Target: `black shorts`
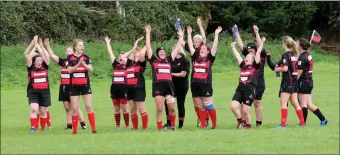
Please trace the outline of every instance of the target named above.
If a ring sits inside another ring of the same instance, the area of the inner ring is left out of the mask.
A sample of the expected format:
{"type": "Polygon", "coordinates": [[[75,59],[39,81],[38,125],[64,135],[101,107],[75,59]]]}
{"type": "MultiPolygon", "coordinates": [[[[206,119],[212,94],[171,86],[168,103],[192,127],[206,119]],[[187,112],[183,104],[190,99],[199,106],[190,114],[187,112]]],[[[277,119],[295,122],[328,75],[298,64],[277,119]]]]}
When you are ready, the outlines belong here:
{"type": "Polygon", "coordinates": [[[170,82],[160,82],[158,83],[154,83],[152,86],[152,95],[153,97],[158,96],[164,96],[164,97],[168,95],[174,96],[174,87],[172,83],[170,82]]]}
{"type": "Polygon", "coordinates": [[[70,93],[69,95],[70,86],[68,85],[60,85],[59,90],[59,101],[66,101],[70,102],[70,93]]]}
{"type": "Polygon", "coordinates": [[[70,96],[76,96],[83,95],[92,94],[92,91],[90,86],[88,85],[82,85],[78,86],[76,85],[72,85],[74,86],[70,86],[70,88],[69,92],[70,96]]]}
{"type": "Polygon", "coordinates": [[[311,94],[313,89],[313,81],[299,81],[298,84],[298,93],[305,94],[311,94]]]}
{"type": "Polygon", "coordinates": [[[279,98],[280,96],[280,94],[283,92],[291,94],[299,92],[298,91],[298,85],[289,85],[281,84],[279,94],[279,98]]]}
{"type": "Polygon", "coordinates": [[[256,87],[254,85],[250,84],[239,84],[232,99],[233,101],[237,101],[241,104],[245,104],[246,105],[251,106],[254,100],[255,100],[256,92],[256,87]]]}
{"type": "Polygon", "coordinates": [[[127,87],[127,100],[132,100],[136,102],[144,102],[146,97],[146,92],[145,87],[141,88],[137,87],[127,87]]]}
{"type": "Polygon", "coordinates": [[[27,95],[29,103],[29,104],[34,103],[38,103],[40,107],[41,106],[45,106],[46,107],[51,106],[51,101],[50,90],[37,90],[30,89],[27,91],[27,95]]]}
{"type": "Polygon", "coordinates": [[[199,83],[193,82],[192,81],[191,86],[192,97],[211,97],[213,94],[212,84],[208,83],[199,83]]]}
{"type": "Polygon", "coordinates": [[[120,84],[112,84],[110,88],[110,92],[111,98],[118,99],[126,99],[127,95],[126,89],[126,85],[120,84]]]}
{"type": "Polygon", "coordinates": [[[256,90],[255,94],[256,92],[255,100],[262,100],[262,97],[264,93],[265,89],[265,85],[264,81],[259,81],[257,84],[256,90]]]}

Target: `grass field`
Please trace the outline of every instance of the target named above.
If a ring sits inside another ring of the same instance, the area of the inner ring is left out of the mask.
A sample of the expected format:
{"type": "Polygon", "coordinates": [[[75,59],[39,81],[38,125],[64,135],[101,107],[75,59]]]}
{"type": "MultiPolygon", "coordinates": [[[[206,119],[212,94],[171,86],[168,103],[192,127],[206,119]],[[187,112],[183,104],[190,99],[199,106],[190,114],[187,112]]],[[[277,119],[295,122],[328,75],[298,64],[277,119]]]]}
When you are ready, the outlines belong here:
{"type": "MultiPolygon", "coordinates": [[[[238,71],[235,66],[227,73],[217,73],[213,74],[214,103],[217,110],[218,128],[214,130],[208,129],[203,130],[196,128],[196,115],[194,111],[190,91],[187,96],[185,128],[180,130],[158,132],[156,128],[155,115],[155,105],[151,96],[151,83],[147,80],[147,108],[149,115],[149,131],[114,130],[114,120],[111,102],[109,96],[110,79],[98,81],[92,79],[93,102],[96,118],[98,134],[92,134],[90,130],[82,131],[77,135],[72,135],[70,131],[65,131],[65,113],[61,102],[57,102],[58,92],[58,85],[51,86],[52,96],[51,117],[53,129],[43,132],[39,131],[34,133],[29,133],[29,109],[26,96],[26,87],[12,87],[1,91],[1,154],[73,154],[77,153],[96,154],[169,154],[182,153],[189,154],[218,153],[228,154],[232,153],[255,154],[272,153],[276,154],[280,153],[331,154],[339,154],[339,64],[323,63],[315,63],[314,74],[314,81],[313,99],[314,103],[319,106],[325,116],[329,119],[328,127],[321,127],[316,116],[310,111],[306,128],[297,128],[298,119],[292,106],[289,106],[288,127],[284,130],[273,129],[280,121],[280,111],[278,94],[280,79],[275,77],[275,73],[270,71],[266,68],[265,76],[266,80],[266,90],[263,98],[264,118],[264,125],[259,128],[254,127],[250,130],[235,130],[236,121],[229,107],[230,101],[237,85],[238,71]]],[[[255,122],[254,108],[252,109],[253,126],[255,122]]],[[[89,128],[86,114],[86,124],[89,128]]]]}

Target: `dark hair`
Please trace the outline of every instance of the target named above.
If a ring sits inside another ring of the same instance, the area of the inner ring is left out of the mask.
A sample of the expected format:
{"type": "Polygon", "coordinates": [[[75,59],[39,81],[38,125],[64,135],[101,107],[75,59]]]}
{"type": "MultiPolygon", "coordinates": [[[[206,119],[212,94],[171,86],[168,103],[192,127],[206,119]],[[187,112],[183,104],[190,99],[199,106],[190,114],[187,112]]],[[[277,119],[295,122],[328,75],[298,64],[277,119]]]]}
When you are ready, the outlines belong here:
{"type": "Polygon", "coordinates": [[[39,57],[43,57],[39,54],[35,55],[32,57],[32,63],[34,64],[36,59],[39,57]]]}
{"type": "Polygon", "coordinates": [[[156,55],[159,59],[159,51],[162,50],[166,51],[165,48],[161,47],[158,47],[156,50],[156,55]]]}
{"type": "Polygon", "coordinates": [[[307,39],[305,38],[301,38],[297,41],[299,41],[299,46],[304,50],[308,50],[311,46],[311,45],[307,39]]]}

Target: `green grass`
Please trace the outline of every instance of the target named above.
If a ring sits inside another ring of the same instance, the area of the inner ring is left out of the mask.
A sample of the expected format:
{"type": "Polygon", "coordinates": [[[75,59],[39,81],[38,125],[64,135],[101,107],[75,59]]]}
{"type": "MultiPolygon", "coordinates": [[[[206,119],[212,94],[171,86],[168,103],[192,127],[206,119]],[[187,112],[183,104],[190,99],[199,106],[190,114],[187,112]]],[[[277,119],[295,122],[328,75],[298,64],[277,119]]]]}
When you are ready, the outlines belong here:
{"type": "MultiPolygon", "coordinates": [[[[274,72],[269,71],[267,66],[265,71],[266,89],[263,99],[264,119],[264,124],[260,129],[254,126],[252,130],[235,130],[236,121],[229,107],[230,102],[236,88],[239,70],[235,67],[230,67],[228,72],[221,70],[213,75],[214,103],[217,110],[218,128],[214,130],[207,129],[203,130],[196,128],[196,115],[194,111],[190,91],[187,96],[185,128],[176,132],[168,131],[160,132],[156,131],[155,112],[155,105],[151,96],[151,83],[147,80],[147,99],[146,103],[149,116],[149,131],[114,130],[114,122],[112,106],[109,96],[110,79],[92,80],[93,104],[96,115],[97,130],[98,134],[92,134],[90,130],[82,131],[77,135],[72,135],[70,131],[65,131],[65,114],[62,103],[57,102],[58,92],[58,85],[52,85],[52,104],[50,108],[53,127],[50,131],[29,133],[29,107],[27,103],[26,86],[1,87],[1,154],[8,154],[76,154],[120,154],[124,153],[135,154],[172,154],[176,153],[195,154],[212,153],[229,154],[234,153],[250,154],[277,153],[334,154],[339,154],[339,73],[338,63],[316,63],[314,69],[314,80],[313,101],[330,121],[327,127],[320,127],[318,118],[310,111],[306,128],[297,128],[298,119],[292,106],[289,106],[288,122],[289,126],[284,130],[273,129],[280,121],[280,110],[278,94],[280,78],[276,78],[274,72]]],[[[255,122],[254,109],[252,106],[252,114],[253,126],[255,122]]],[[[86,118],[88,128],[89,124],[86,118]]]]}

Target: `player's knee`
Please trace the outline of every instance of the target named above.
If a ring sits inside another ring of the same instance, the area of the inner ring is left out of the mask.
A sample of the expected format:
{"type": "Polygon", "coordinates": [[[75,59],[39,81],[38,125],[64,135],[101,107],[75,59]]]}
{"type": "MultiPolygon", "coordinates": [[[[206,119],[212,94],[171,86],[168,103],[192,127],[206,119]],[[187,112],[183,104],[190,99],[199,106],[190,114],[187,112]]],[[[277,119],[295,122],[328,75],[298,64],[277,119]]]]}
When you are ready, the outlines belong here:
{"type": "Polygon", "coordinates": [[[88,113],[93,112],[93,109],[91,105],[87,105],[86,108],[86,110],[88,113]]]}
{"type": "Polygon", "coordinates": [[[233,109],[238,109],[238,107],[239,105],[234,102],[231,102],[230,104],[230,108],[233,109]]]}

